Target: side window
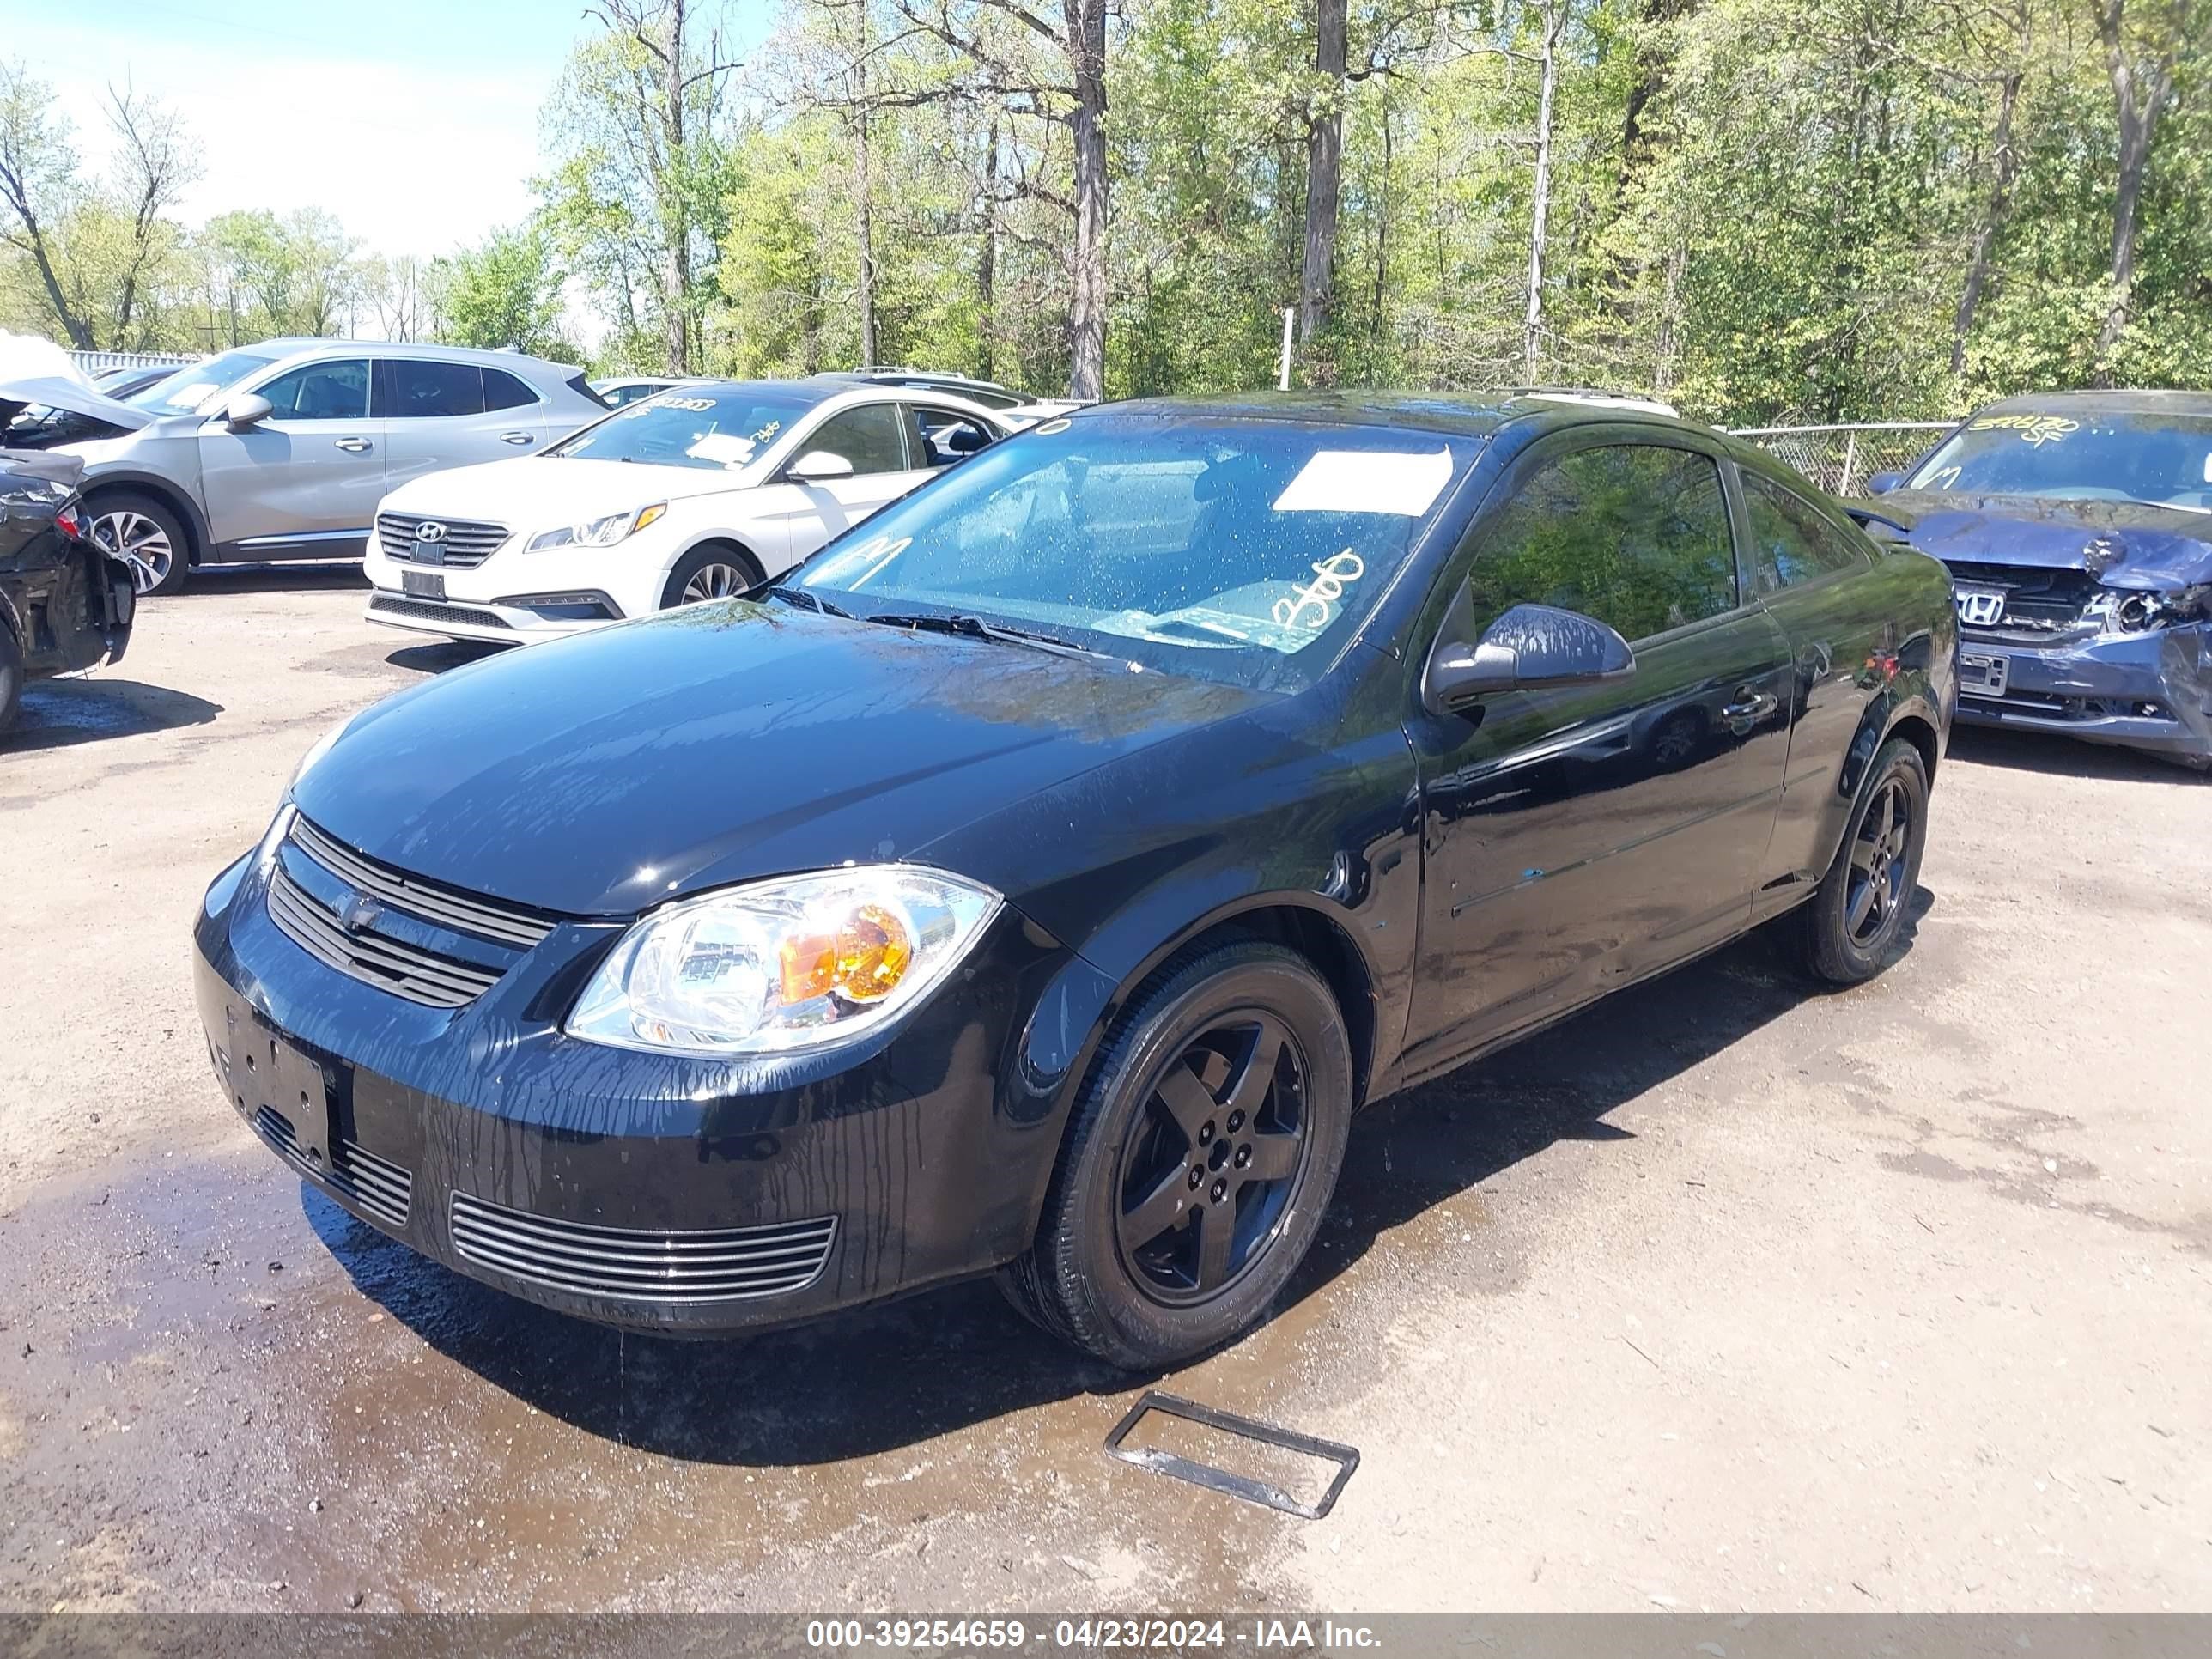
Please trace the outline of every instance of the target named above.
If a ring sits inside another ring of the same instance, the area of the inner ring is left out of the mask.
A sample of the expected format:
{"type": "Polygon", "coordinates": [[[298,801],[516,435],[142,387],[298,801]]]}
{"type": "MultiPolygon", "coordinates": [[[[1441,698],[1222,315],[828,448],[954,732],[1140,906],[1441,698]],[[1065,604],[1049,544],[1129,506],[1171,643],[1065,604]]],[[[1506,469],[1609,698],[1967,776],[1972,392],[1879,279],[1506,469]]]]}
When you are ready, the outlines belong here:
{"type": "Polygon", "coordinates": [[[908,470],[902,432],[902,407],[887,403],[865,405],[844,411],[824,422],[799,447],[801,454],[823,450],[842,457],[851,464],[856,475],[878,474],[908,470]]]}
{"type": "Polygon", "coordinates": [[[398,359],[391,362],[390,372],[392,396],[390,407],[381,411],[392,417],[410,419],[450,417],[478,414],[484,409],[482,371],[474,364],[398,359]]]}
{"type": "Polygon", "coordinates": [[[369,364],[366,359],[347,359],[313,362],[283,373],[257,389],[271,404],[275,420],[359,420],[366,418],[368,408],[369,364]]]}
{"type": "Polygon", "coordinates": [[[989,446],[995,435],[980,421],[954,410],[917,405],[913,410],[915,448],[925,466],[937,468],[949,465],[989,446]]]}
{"type": "Polygon", "coordinates": [[[1580,450],[1547,465],[1527,479],[1502,514],[1489,525],[1469,574],[1468,589],[1477,625],[1483,626],[1515,603],[1538,603],[1582,612],[1607,622],[1632,642],[1724,612],[1739,604],[1728,515],[1717,464],[1705,454],[1654,444],[1624,444],[1580,450]]]}
{"type": "Polygon", "coordinates": [[[500,369],[486,368],[482,369],[483,407],[488,411],[521,407],[538,402],[538,394],[532,387],[514,375],[500,369]]]}
{"type": "Polygon", "coordinates": [[[1870,562],[1868,553],[1796,494],[1747,471],[1740,471],[1754,544],[1756,582],[1760,593],[1771,592],[1837,571],[1867,568],[1870,562]]]}

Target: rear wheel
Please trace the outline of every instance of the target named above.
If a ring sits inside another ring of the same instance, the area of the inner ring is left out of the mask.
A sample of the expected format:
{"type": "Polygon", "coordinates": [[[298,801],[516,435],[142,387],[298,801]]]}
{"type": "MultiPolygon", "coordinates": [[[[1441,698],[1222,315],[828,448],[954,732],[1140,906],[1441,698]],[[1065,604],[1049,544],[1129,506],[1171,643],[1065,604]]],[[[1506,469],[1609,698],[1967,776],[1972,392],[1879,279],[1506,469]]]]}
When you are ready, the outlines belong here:
{"type": "Polygon", "coordinates": [[[1880,750],[1842,844],[1815,896],[1802,907],[1796,920],[1803,962],[1812,975],[1838,986],[1862,983],[1887,967],[1906,922],[1924,847],[1929,792],[1924,760],[1911,742],[1894,738],[1880,750]]]}
{"type": "Polygon", "coordinates": [[[99,494],[88,505],[87,537],[109,556],[123,561],[131,569],[134,586],[140,596],[172,594],[184,586],[189,562],[189,541],[184,527],[170,507],[149,496],[129,492],[99,494]]]}
{"type": "Polygon", "coordinates": [[[661,601],[661,609],[738,596],[760,584],[765,577],[752,556],[731,543],[709,543],[690,550],[675,564],[665,584],[661,601]]]}
{"type": "Polygon", "coordinates": [[[1311,1245],[1341,1165],[1354,1095],[1349,1039],[1332,993],[1302,957],[1272,944],[1227,945],[1157,974],[1133,999],[1085,1079],[1032,1249],[1001,1278],[1014,1304],[1047,1330],[1110,1363],[1133,1370],[1171,1363],[1219,1345],[1261,1321],[1311,1245]]]}
{"type": "Polygon", "coordinates": [[[25,672],[22,653],[12,629],[5,620],[0,620],[0,734],[4,734],[14,725],[19,711],[25,672]]]}

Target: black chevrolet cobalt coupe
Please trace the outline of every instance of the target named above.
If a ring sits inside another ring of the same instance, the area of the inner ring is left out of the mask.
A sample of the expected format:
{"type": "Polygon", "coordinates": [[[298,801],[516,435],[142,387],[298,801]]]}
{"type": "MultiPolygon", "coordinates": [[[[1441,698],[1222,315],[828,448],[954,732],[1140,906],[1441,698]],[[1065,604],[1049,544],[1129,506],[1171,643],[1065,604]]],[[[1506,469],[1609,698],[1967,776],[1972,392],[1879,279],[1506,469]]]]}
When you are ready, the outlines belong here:
{"type": "Polygon", "coordinates": [[[1114,1363],[1156,1365],[1222,1342],[1261,1317],[1313,1241],[1358,1109],[1785,913],[1818,978],[1863,980],[1900,946],[1955,693],[1955,619],[1942,568],[1911,550],[1886,551],[1795,475],[1716,433],[1601,400],[1289,397],[1110,405],[996,444],[827,547],[777,587],[471,665],[373,706],[309,753],[259,846],[215,880],[197,924],[198,1000],[226,1097],[289,1164],[360,1218],[462,1273],[560,1310],[632,1327],[698,1331],[776,1324],[992,1269],[1038,1323],[1114,1363]]]}

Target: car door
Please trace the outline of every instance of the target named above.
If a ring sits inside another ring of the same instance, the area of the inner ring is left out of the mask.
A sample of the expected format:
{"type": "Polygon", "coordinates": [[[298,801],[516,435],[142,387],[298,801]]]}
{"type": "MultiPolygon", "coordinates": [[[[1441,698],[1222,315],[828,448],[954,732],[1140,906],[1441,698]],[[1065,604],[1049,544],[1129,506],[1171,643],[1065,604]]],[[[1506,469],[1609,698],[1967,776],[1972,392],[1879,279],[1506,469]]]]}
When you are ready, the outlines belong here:
{"type": "Polygon", "coordinates": [[[799,560],[916,485],[927,474],[908,453],[908,429],[914,423],[905,404],[889,399],[850,406],[828,417],[793,446],[794,462],[816,454],[835,455],[851,464],[851,476],[810,479],[793,477],[787,466],[775,498],[788,537],[787,558],[799,560]]]}
{"type": "Polygon", "coordinates": [[[501,370],[495,388],[503,401],[520,387],[530,399],[521,407],[487,408],[485,372],[475,363],[392,356],[378,362],[379,410],[388,418],[387,488],[393,489],[415,478],[450,467],[493,461],[532,453],[544,440],[544,428],[535,393],[501,370]]]}
{"type": "Polygon", "coordinates": [[[1743,592],[1718,459],[1686,434],[1599,428],[1540,441],[1494,492],[1455,560],[1417,658],[1444,629],[1471,640],[1512,604],[1547,604],[1599,617],[1632,643],[1636,668],[1619,681],[1498,694],[1466,716],[1416,713],[1407,726],[1421,773],[1425,876],[1418,970],[1407,1031],[1409,1058],[1449,1054],[1510,1033],[1728,936],[1747,924],[1753,876],[1765,853],[1784,774],[1790,656],[1781,629],[1743,592]]]}
{"type": "Polygon", "coordinates": [[[227,557],[240,559],[331,556],[360,550],[386,487],[386,433],[383,421],[372,418],[370,361],[362,356],[320,358],[281,369],[256,385],[240,388],[269,399],[273,413],[254,427],[234,430],[219,413],[202,425],[199,438],[203,497],[213,537],[227,557]]]}

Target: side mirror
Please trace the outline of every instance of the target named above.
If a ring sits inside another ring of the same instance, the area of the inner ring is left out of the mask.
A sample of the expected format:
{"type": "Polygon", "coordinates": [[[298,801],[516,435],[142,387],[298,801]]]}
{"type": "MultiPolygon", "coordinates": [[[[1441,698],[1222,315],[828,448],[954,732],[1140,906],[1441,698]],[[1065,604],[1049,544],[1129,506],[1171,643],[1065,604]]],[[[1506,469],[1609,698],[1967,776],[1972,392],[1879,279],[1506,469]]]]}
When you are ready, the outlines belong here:
{"type": "Polygon", "coordinates": [[[224,413],[226,422],[233,430],[245,430],[269,419],[274,414],[274,407],[269,399],[256,393],[241,393],[228,400],[224,413]]]}
{"type": "Polygon", "coordinates": [[[814,450],[803,454],[788,466],[786,476],[794,479],[810,482],[854,477],[854,469],[851,462],[843,456],[824,450],[814,450]]]}
{"type": "Polygon", "coordinates": [[[1902,486],[1905,475],[1897,471],[1885,471],[1871,475],[1865,483],[1868,493],[1877,495],[1888,494],[1902,486]]]}
{"type": "Polygon", "coordinates": [[[1526,604],[1513,606],[1497,618],[1473,646],[1445,638],[1432,653],[1424,678],[1424,702],[1433,714],[1455,712],[1486,695],[1513,690],[1572,686],[1623,678],[1635,672],[1633,652],[1620,635],[1608,625],[1586,615],[1550,606],[1526,604]]]}

